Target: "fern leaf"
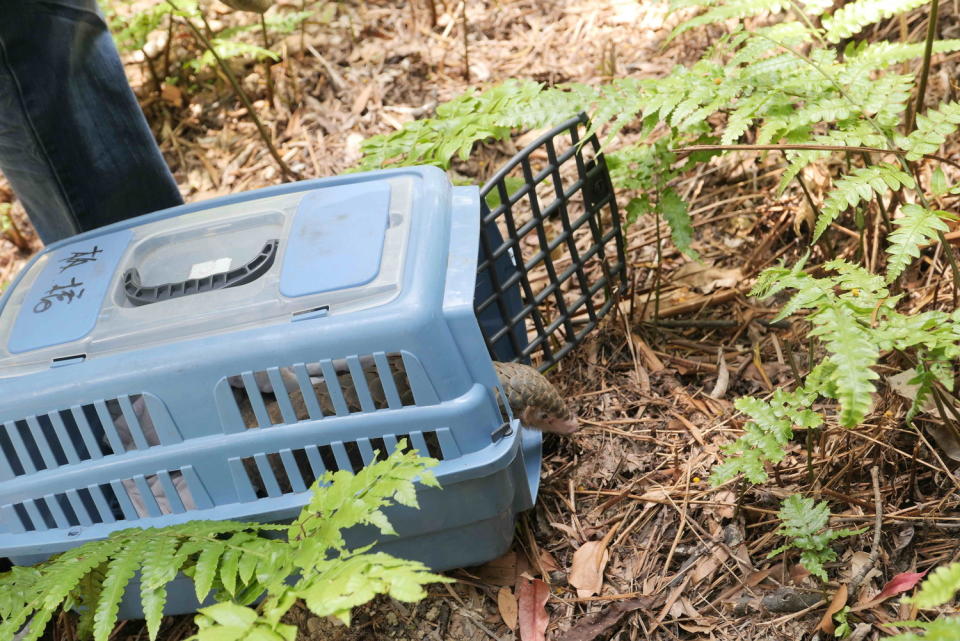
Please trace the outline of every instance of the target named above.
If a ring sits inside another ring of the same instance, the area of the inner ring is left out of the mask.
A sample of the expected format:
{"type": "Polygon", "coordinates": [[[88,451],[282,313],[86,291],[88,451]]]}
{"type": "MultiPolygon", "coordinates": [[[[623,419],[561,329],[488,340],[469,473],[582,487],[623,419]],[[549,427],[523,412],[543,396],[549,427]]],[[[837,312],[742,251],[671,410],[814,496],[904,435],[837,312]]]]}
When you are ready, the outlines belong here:
{"type": "Polygon", "coordinates": [[[874,193],[885,193],[888,188],[896,190],[903,186],[914,188],[916,183],[910,175],[887,163],[856,169],[851,173],[835,181],[833,190],[827,197],[822,207],[814,228],[814,242],[818,239],[841,212],[873,197],[874,193]]]}
{"type": "Polygon", "coordinates": [[[870,333],[859,323],[846,305],[828,305],[811,315],[814,326],[809,335],[821,337],[830,353],[829,361],[835,366],[831,379],[836,388],[835,398],[840,402],[840,424],[852,428],[861,422],[870,408],[875,387],[873,382],[880,376],[870,368],[877,364],[879,353],[870,333]]]}
{"type": "Polygon", "coordinates": [[[910,632],[887,637],[885,641],[954,641],[960,638],[960,617],[941,617],[931,621],[914,621],[894,622],[888,625],[903,627],[907,626],[919,628],[925,632],[922,636],[910,632]]]}
{"type": "Polygon", "coordinates": [[[837,286],[846,292],[857,292],[857,299],[870,299],[867,303],[873,306],[875,300],[888,298],[889,294],[886,283],[882,277],[871,273],[859,265],[853,264],[841,259],[834,259],[824,263],[823,268],[828,271],[836,272],[837,276],[833,279],[837,286]]]}
{"type": "MultiPolygon", "coordinates": [[[[814,137],[807,141],[813,144],[879,147],[885,147],[887,143],[886,139],[864,120],[857,120],[846,123],[838,123],[838,129],[814,137]]],[[[808,165],[819,160],[830,156],[832,151],[804,150],[788,153],[790,162],[778,186],[778,192],[782,193],[792,180],[808,165]]]]}
{"type": "Polygon", "coordinates": [[[240,562],[240,550],[237,546],[242,544],[242,540],[238,540],[234,538],[230,540],[230,547],[225,551],[220,559],[220,583],[230,596],[236,596],[237,590],[237,567],[240,562]]]}
{"type": "Polygon", "coordinates": [[[225,546],[222,542],[214,541],[202,549],[195,565],[193,577],[197,599],[201,602],[206,598],[213,586],[214,581],[217,575],[217,571],[220,559],[225,550],[225,546]]]}
{"type": "Polygon", "coordinates": [[[910,11],[926,4],[928,0],[854,0],[823,19],[822,23],[825,30],[824,37],[828,42],[836,43],[858,33],[868,26],[896,15],[910,11]]]}
{"type": "MultiPolygon", "coordinates": [[[[0,638],[12,638],[32,615],[32,621],[29,632],[22,641],[33,641],[43,633],[47,622],[67,596],[76,589],[85,575],[109,558],[113,545],[106,541],[96,541],[81,546],[57,557],[28,585],[21,585],[28,589],[18,595],[23,602],[20,609],[13,612],[0,623],[0,638]]],[[[0,584],[0,590],[6,591],[8,587],[3,580],[0,584]]],[[[18,573],[16,577],[24,576],[18,573]]]]}
{"type": "Polygon", "coordinates": [[[938,567],[934,572],[927,576],[921,585],[920,589],[914,596],[904,600],[914,604],[919,608],[924,609],[937,607],[951,600],[960,587],[960,563],[953,563],[949,565],[938,567]]]}
{"type": "MultiPolygon", "coordinates": [[[[280,61],[280,55],[274,51],[257,45],[236,40],[223,39],[217,38],[211,42],[218,56],[223,60],[242,57],[248,57],[258,60],[267,60],[280,61]]],[[[218,61],[208,49],[199,57],[187,62],[187,66],[195,71],[199,71],[216,66],[218,61]]]]}
{"type": "Polygon", "coordinates": [[[777,532],[789,540],[788,544],[777,549],[768,554],[768,559],[790,548],[798,548],[801,552],[801,565],[813,574],[826,581],[828,577],[823,564],[836,559],[836,552],[830,547],[830,543],[838,538],[857,535],[866,530],[851,530],[845,529],[824,531],[828,523],[830,514],[828,505],[825,501],[817,503],[812,499],[796,495],[792,495],[784,500],[778,515],[782,522],[777,532]]]}
{"type": "Polygon", "coordinates": [[[711,483],[719,485],[742,473],[751,483],[762,483],[767,477],[765,462],[777,463],[786,456],[785,447],[793,435],[793,427],[798,426],[805,429],[813,429],[822,424],[822,416],[806,408],[813,400],[812,394],[803,389],[788,392],[778,389],[769,402],[750,397],[742,397],[734,404],[738,410],[750,416],[752,420],[744,426],[745,434],[732,444],[723,448],[728,458],[712,470],[711,483]]]}
{"type": "MultiPolygon", "coordinates": [[[[881,41],[873,43],[851,43],[845,54],[849,64],[849,68],[859,73],[864,73],[921,57],[924,53],[925,43],[906,43],[881,41]]],[[[960,39],[934,41],[932,48],[933,53],[947,53],[960,50],[960,39]]]]}
{"type": "Polygon", "coordinates": [[[771,98],[760,94],[755,94],[739,102],[737,108],[728,116],[727,126],[721,139],[721,145],[730,145],[736,143],[751,125],[755,118],[756,112],[771,98]]]}
{"type": "Polygon", "coordinates": [[[812,40],[814,35],[799,21],[790,21],[776,24],[770,27],[763,27],[752,32],[744,35],[745,39],[742,45],[727,63],[726,68],[730,69],[743,65],[751,65],[759,61],[772,52],[778,51],[779,47],[777,43],[782,43],[792,47],[798,47],[812,40]]]}
{"type": "Polygon", "coordinates": [[[671,236],[676,247],[686,255],[694,259],[698,258],[698,253],[691,247],[694,232],[691,219],[686,204],[672,188],[668,188],[662,193],[658,208],[671,229],[671,236]]]}
{"type": "Polygon", "coordinates": [[[170,535],[159,534],[155,529],[145,530],[145,549],[143,550],[140,582],[142,607],[145,617],[149,638],[154,641],[158,633],[167,594],[166,585],[176,577],[184,558],[177,555],[178,539],[170,535]]]}
{"type": "Polygon", "coordinates": [[[144,545],[143,539],[136,537],[130,537],[126,542],[125,546],[113,554],[106,571],[105,577],[94,615],[93,633],[94,641],[107,641],[116,623],[120,601],[123,596],[126,586],[133,577],[141,560],[141,555],[144,545]]]}
{"type": "Polygon", "coordinates": [[[367,602],[378,594],[386,594],[403,601],[417,600],[426,595],[422,586],[440,580],[446,582],[450,579],[432,574],[426,566],[418,562],[397,559],[377,553],[351,556],[335,564],[324,562],[317,576],[311,580],[298,583],[295,589],[298,596],[303,599],[309,609],[318,616],[336,616],[348,625],[350,620],[350,610],[357,605],[367,602]]]}
{"type": "Polygon", "coordinates": [[[890,245],[886,250],[889,255],[887,266],[887,282],[893,282],[907,268],[912,261],[920,255],[920,244],[934,240],[937,236],[937,232],[948,232],[949,228],[944,219],[956,219],[953,215],[945,211],[929,210],[915,204],[905,204],[901,209],[902,216],[892,221],[897,228],[888,237],[890,245]]]}
{"type": "Polygon", "coordinates": [[[917,160],[925,154],[931,154],[936,152],[946,140],[948,135],[952,134],[960,124],[960,102],[942,103],[938,108],[917,116],[916,130],[906,137],[901,137],[898,141],[898,145],[907,152],[907,160],[917,160]]]}
{"type": "Polygon", "coordinates": [[[714,6],[705,13],[690,20],[684,21],[673,30],[667,40],[668,42],[687,30],[704,25],[720,22],[735,18],[740,19],[764,13],[778,13],[789,7],[790,3],[786,0],[731,0],[718,6],[714,6]]]}

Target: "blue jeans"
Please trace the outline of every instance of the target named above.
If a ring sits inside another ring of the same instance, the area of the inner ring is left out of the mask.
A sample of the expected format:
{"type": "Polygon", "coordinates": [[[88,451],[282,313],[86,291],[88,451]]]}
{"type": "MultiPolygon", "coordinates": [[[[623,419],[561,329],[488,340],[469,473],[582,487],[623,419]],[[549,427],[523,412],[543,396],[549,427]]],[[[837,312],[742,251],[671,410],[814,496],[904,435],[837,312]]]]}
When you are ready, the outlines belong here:
{"type": "Polygon", "coordinates": [[[25,208],[44,244],[124,219],[183,203],[181,196],[127,81],[115,46],[94,0],[0,0],[0,168],[25,208]]]}

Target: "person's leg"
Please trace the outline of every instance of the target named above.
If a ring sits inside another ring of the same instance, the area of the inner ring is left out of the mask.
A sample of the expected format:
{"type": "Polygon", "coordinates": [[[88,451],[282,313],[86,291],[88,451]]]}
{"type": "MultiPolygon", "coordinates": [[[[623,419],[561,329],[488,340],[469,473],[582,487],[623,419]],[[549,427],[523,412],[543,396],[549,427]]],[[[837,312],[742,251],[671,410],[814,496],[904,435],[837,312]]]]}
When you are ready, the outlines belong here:
{"type": "Polygon", "coordinates": [[[0,0],[0,168],[21,200],[42,241],[46,243],[124,219],[183,203],[182,199],[126,78],[115,46],[94,0],[0,0]]]}

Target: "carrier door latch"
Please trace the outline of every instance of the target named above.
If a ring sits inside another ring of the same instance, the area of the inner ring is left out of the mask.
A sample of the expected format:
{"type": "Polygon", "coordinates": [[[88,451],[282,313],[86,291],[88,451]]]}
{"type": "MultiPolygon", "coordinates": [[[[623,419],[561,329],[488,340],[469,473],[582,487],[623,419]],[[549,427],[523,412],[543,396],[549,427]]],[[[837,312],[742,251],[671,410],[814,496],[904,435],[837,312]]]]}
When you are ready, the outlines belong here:
{"type": "Polygon", "coordinates": [[[510,422],[505,422],[501,425],[491,433],[491,438],[492,442],[497,442],[503,438],[510,436],[514,432],[510,422]]]}

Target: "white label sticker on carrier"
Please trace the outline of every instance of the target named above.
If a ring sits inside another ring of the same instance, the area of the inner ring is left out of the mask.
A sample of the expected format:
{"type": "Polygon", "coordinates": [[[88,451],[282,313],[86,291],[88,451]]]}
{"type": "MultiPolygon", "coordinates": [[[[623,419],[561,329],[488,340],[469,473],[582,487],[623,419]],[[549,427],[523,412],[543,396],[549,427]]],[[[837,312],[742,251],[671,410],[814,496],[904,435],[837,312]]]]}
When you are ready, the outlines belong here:
{"type": "Polygon", "coordinates": [[[189,274],[188,279],[198,279],[205,278],[214,274],[224,272],[229,270],[232,262],[231,258],[227,257],[193,264],[189,274]]]}

